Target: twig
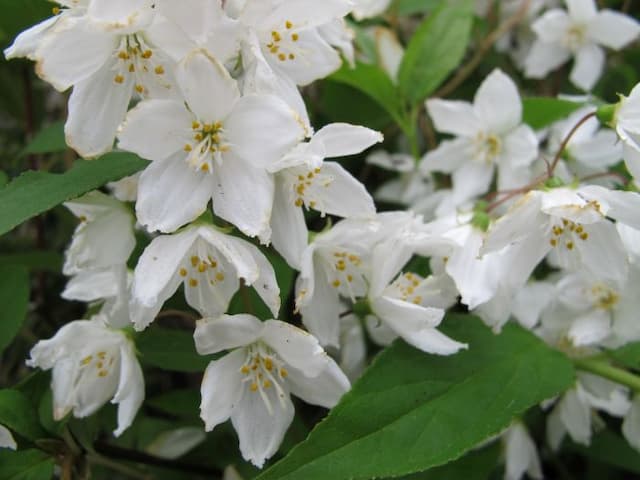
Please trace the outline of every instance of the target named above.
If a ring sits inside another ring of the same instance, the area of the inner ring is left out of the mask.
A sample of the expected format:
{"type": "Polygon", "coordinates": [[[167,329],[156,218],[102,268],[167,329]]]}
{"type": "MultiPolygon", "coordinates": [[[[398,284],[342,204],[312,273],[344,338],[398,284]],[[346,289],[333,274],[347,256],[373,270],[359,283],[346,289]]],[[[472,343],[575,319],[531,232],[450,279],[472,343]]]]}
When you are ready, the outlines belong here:
{"type": "Polygon", "coordinates": [[[512,16],[507,19],[486,37],[470,61],[465,65],[455,74],[453,78],[437,91],[434,95],[436,97],[445,97],[452,93],[458,86],[464,82],[467,78],[478,66],[492,47],[500,38],[523,20],[530,6],[531,0],[525,0],[521,6],[512,16]]]}
{"type": "Polygon", "coordinates": [[[569,142],[578,129],[591,118],[597,116],[595,111],[588,114],[581,118],[578,122],[570,131],[565,137],[560,146],[549,169],[549,177],[552,175],[560,160],[564,151],[566,148],[569,142]]]}

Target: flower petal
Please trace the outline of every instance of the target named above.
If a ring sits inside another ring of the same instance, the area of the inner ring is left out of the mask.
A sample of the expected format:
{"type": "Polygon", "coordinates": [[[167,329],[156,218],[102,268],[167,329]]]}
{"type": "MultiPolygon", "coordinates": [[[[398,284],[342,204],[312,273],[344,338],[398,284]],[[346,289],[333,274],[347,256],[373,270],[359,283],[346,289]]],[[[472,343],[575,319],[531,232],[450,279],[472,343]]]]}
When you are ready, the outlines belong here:
{"type": "Polygon", "coordinates": [[[348,379],[333,359],[327,357],[325,368],[317,375],[313,377],[309,377],[302,372],[295,368],[289,368],[287,380],[292,394],[311,404],[321,406],[327,408],[331,408],[335,406],[343,395],[349,390],[350,384],[348,379]]]}
{"type": "Polygon", "coordinates": [[[244,388],[242,375],[240,371],[246,355],[244,349],[238,349],[224,356],[218,360],[210,362],[204,374],[201,387],[201,394],[200,415],[204,422],[206,431],[210,431],[219,424],[227,420],[238,407],[244,388]]]}
{"type": "Polygon", "coordinates": [[[588,24],[588,36],[599,44],[615,50],[620,50],[637,38],[640,33],[640,25],[638,21],[629,16],[623,14],[609,9],[605,9],[598,12],[597,16],[588,24]]]}
{"type": "Polygon", "coordinates": [[[207,318],[197,321],[196,328],[194,334],[194,339],[197,351],[202,355],[207,355],[248,345],[257,341],[260,336],[263,329],[263,323],[252,315],[246,314],[240,314],[236,315],[223,315],[217,318],[207,318]]]}
{"type": "Polygon", "coordinates": [[[435,99],[431,99],[426,101],[426,108],[434,123],[436,130],[443,133],[448,133],[459,136],[469,137],[473,137],[483,128],[480,120],[477,116],[473,107],[470,103],[461,101],[454,101],[435,99]]]}
{"type": "Polygon", "coordinates": [[[299,370],[306,376],[313,377],[319,374],[326,366],[327,356],[324,350],[321,346],[317,338],[305,331],[290,324],[277,320],[268,320],[263,324],[264,328],[261,337],[263,341],[276,351],[285,363],[299,370]]]}
{"type": "Polygon", "coordinates": [[[116,437],[120,436],[132,423],[145,397],[145,387],[143,373],[135,354],[134,346],[130,341],[125,339],[120,349],[120,375],[118,389],[113,398],[112,403],[118,404],[118,426],[114,433],[116,437]]]}
{"type": "Polygon", "coordinates": [[[517,88],[513,80],[499,69],[495,69],[481,84],[475,95],[474,102],[474,111],[481,122],[485,131],[489,131],[493,133],[500,134],[506,133],[520,124],[522,117],[522,102],[517,88]]]}
{"type": "Polygon", "coordinates": [[[574,66],[570,74],[570,79],[573,84],[586,91],[590,91],[594,86],[604,70],[605,58],[605,54],[602,48],[594,44],[586,44],[577,51],[574,66]]]}

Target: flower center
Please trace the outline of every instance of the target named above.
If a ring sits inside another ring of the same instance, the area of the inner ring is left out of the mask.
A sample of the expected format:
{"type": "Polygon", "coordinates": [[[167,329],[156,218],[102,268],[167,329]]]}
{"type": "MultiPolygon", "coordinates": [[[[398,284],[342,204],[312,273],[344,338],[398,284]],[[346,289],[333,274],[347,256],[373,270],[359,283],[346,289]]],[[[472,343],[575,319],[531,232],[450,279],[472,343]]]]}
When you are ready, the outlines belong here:
{"type": "Polygon", "coordinates": [[[117,61],[115,69],[116,73],[113,80],[117,85],[123,85],[129,77],[133,77],[135,91],[141,96],[145,97],[149,95],[149,87],[154,83],[166,88],[171,88],[170,84],[163,79],[165,73],[165,69],[157,55],[151,47],[147,44],[142,35],[136,34],[122,36],[120,43],[115,53],[117,61]]]}
{"type": "Polygon", "coordinates": [[[115,360],[116,360],[115,356],[108,352],[104,351],[100,351],[98,352],[87,356],[80,360],[79,364],[81,369],[81,373],[89,374],[93,371],[98,378],[103,378],[108,377],[114,367],[115,360]]]}
{"type": "Polygon", "coordinates": [[[293,181],[293,199],[295,206],[300,207],[305,206],[316,210],[319,205],[322,210],[322,200],[318,196],[314,194],[312,187],[319,185],[326,188],[332,183],[333,177],[321,173],[321,168],[317,168],[312,170],[308,170],[303,168],[294,168],[292,173],[293,181]]]}
{"type": "Polygon", "coordinates": [[[212,286],[225,281],[225,276],[223,270],[217,261],[211,255],[205,256],[192,255],[187,263],[179,269],[178,273],[184,279],[185,287],[196,288],[202,284],[208,284],[212,286]]]}
{"type": "Polygon", "coordinates": [[[350,297],[352,300],[359,296],[363,295],[367,288],[363,267],[363,262],[361,257],[353,253],[342,250],[335,250],[329,258],[329,279],[331,286],[344,296],[350,297]]]}
{"type": "Polygon", "coordinates": [[[247,347],[247,355],[245,361],[240,370],[244,377],[242,382],[247,384],[250,393],[259,394],[263,400],[270,414],[273,414],[273,407],[268,394],[269,390],[274,389],[283,408],[286,394],[281,385],[288,376],[284,363],[272,349],[260,342],[247,347]]]}
{"type": "Polygon", "coordinates": [[[487,135],[483,133],[479,133],[476,139],[476,153],[475,158],[482,163],[492,164],[497,156],[499,156],[502,150],[502,142],[500,138],[493,134],[487,135]]]}
{"type": "Polygon", "coordinates": [[[299,33],[296,32],[292,21],[286,20],[281,30],[275,29],[271,32],[266,44],[267,51],[280,62],[294,61],[301,52],[300,48],[296,45],[300,38],[299,33]]]}
{"type": "Polygon", "coordinates": [[[549,242],[552,247],[563,247],[570,251],[574,249],[577,241],[588,241],[589,235],[582,224],[573,222],[566,219],[562,219],[561,223],[557,223],[552,228],[552,236],[549,242]]]}
{"type": "Polygon", "coordinates": [[[597,284],[592,286],[590,292],[592,299],[593,305],[597,308],[604,310],[611,310],[615,307],[619,300],[619,296],[618,293],[609,287],[603,284],[597,284]]]}
{"type": "Polygon", "coordinates": [[[586,35],[586,25],[573,25],[566,33],[564,40],[565,46],[571,50],[575,51],[581,47],[585,43],[586,35]]]}
{"type": "Polygon", "coordinates": [[[389,287],[391,291],[391,295],[404,301],[413,303],[418,305],[422,303],[423,299],[422,296],[416,294],[415,289],[420,286],[422,279],[419,275],[409,272],[407,272],[396,279],[389,287]]]}
{"type": "Polygon", "coordinates": [[[214,161],[221,165],[223,158],[223,154],[229,151],[232,146],[225,141],[223,123],[218,121],[210,124],[194,121],[191,126],[193,133],[193,140],[184,146],[184,150],[189,153],[186,160],[189,165],[197,171],[208,173],[213,172],[213,165],[214,161]]]}

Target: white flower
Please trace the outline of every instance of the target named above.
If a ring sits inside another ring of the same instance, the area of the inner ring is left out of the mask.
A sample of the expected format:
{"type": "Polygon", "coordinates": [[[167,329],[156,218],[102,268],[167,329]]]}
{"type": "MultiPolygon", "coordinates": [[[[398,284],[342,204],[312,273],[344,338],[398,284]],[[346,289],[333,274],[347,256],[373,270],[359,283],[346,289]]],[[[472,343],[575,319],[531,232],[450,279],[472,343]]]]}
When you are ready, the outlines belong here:
{"type": "MultiPolygon", "coordinates": [[[[43,79],[61,91],[74,87],[69,100],[69,115],[65,126],[66,142],[84,157],[94,157],[111,149],[117,128],[124,117],[133,96],[147,97],[164,97],[177,95],[172,76],[173,62],[155,43],[150,41],[147,31],[155,18],[152,0],[137,0],[129,2],[118,2],[90,1],[86,15],[78,16],[68,15],[58,21],[35,51],[36,71],[43,79]]],[[[155,38],[162,38],[162,34],[156,34],[155,38]]]]}
{"type": "Polygon", "coordinates": [[[31,351],[31,358],[27,361],[27,365],[47,370],[52,369],[53,415],[56,420],[62,420],[71,410],[76,417],[82,418],[93,414],[110,399],[112,403],[118,404],[118,426],[114,433],[117,437],[130,426],[144,398],[144,381],[141,368],[136,358],[134,345],[122,331],[112,329],[106,326],[104,317],[97,316],[89,320],[76,320],[62,327],[52,339],[39,341],[31,351]]]}
{"type": "Polygon", "coordinates": [[[429,152],[422,158],[420,167],[424,173],[436,171],[451,173],[453,185],[453,203],[458,205],[488,191],[496,169],[498,170],[498,190],[522,187],[529,179],[528,167],[538,155],[538,141],[532,129],[522,123],[522,103],[516,86],[511,79],[497,68],[487,77],[478,90],[473,103],[432,99],[426,102],[427,109],[438,131],[457,135],[456,139],[444,141],[436,150],[429,152]]]}
{"type": "Polygon", "coordinates": [[[0,449],[4,448],[12,450],[17,450],[17,445],[11,431],[2,425],[0,425],[0,449]]]}
{"type": "Polygon", "coordinates": [[[157,99],[142,102],[129,113],[118,136],[120,147],[154,161],[140,176],[136,209],[139,221],[150,229],[171,232],[203,213],[209,200],[213,197],[213,207],[216,214],[232,223],[248,236],[260,236],[263,242],[268,242],[270,235],[269,223],[273,201],[274,183],[272,175],[265,170],[302,139],[303,131],[292,112],[283,101],[273,96],[248,95],[241,98],[236,82],[219,62],[202,51],[195,51],[179,64],[176,75],[187,102],[157,99]]]}
{"type": "Polygon", "coordinates": [[[300,275],[296,285],[296,307],[302,313],[303,323],[319,340],[322,345],[339,346],[339,318],[343,308],[340,297],[351,299],[352,302],[367,295],[371,264],[371,257],[374,246],[403,226],[414,221],[413,214],[406,212],[391,212],[378,215],[372,220],[348,219],[341,221],[328,231],[318,234],[304,251],[301,257],[300,275]]]}
{"type": "Polygon", "coordinates": [[[232,297],[239,288],[239,278],[254,288],[274,315],[278,314],[280,305],[279,290],[272,266],[258,248],[246,241],[223,233],[212,226],[195,225],[175,234],[156,237],[142,254],[135,269],[132,288],[131,319],[136,329],[142,330],[152,322],[166,300],[172,296],[180,284],[184,284],[186,302],[204,316],[218,316],[225,312],[232,297]]]}
{"type": "Polygon", "coordinates": [[[502,435],[502,440],[504,444],[505,466],[504,480],[519,480],[526,474],[531,478],[538,480],[543,478],[541,466],[536,446],[529,434],[525,426],[520,422],[516,420],[502,435]]]}
{"type": "Polygon", "coordinates": [[[94,191],[64,204],[81,222],[74,232],[71,244],[66,251],[63,271],[64,275],[73,275],[89,270],[103,269],[126,263],[136,243],[133,230],[134,220],[133,216],[127,207],[117,200],[98,191],[94,191]]]}
{"type": "Polygon", "coordinates": [[[131,176],[125,177],[117,181],[108,183],[107,187],[115,198],[122,202],[135,202],[137,198],[138,182],[139,182],[140,172],[131,176]]]}
{"type": "MultiPolygon", "coordinates": [[[[603,172],[620,161],[623,155],[623,148],[614,131],[609,129],[601,129],[598,120],[594,118],[590,118],[573,134],[567,144],[562,156],[565,163],[573,175],[560,177],[567,182],[573,181],[574,177],[583,177],[591,174],[603,172]]],[[[548,141],[547,150],[553,157],[559,149],[563,141],[578,122],[589,113],[596,110],[592,107],[586,107],[578,110],[564,120],[552,125],[548,141]]]]}
{"type": "Polygon", "coordinates": [[[295,395],[307,402],[327,408],[333,407],[350,386],[348,380],[333,360],[327,355],[313,336],[289,324],[275,320],[261,321],[250,315],[223,316],[216,319],[204,319],[198,322],[194,336],[199,354],[212,354],[232,350],[227,355],[210,363],[204,375],[201,390],[202,395],[201,416],[205,423],[207,432],[230,417],[239,438],[241,452],[244,458],[261,468],[266,460],[276,452],[294,415],[294,409],[289,394],[295,395]]]}
{"type": "Polygon", "coordinates": [[[308,143],[301,143],[269,169],[276,174],[276,191],[271,219],[272,239],[273,244],[293,268],[299,268],[302,251],[306,248],[308,235],[302,207],[318,210],[323,216],[327,213],[346,218],[366,218],[375,216],[375,207],[373,201],[363,185],[359,182],[337,162],[324,162],[325,158],[340,157],[359,153],[373,144],[382,141],[382,134],[367,128],[346,124],[336,123],[325,126],[312,137],[308,143]]]}
{"type": "Polygon", "coordinates": [[[631,404],[628,398],[628,392],[626,388],[599,376],[583,373],[579,373],[576,385],[562,396],[547,419],[547,437],[550,445],[554,450],[558,449],[564,436],[567,432],[573,441],[585,445],[590,445],[592,430],[592,418],[598,419],[597,415],[592,415],[592,409],[602,410],[613,416],[622,417],[629,411],[631,404]]]}
{"type": "Polygon", "coordinates": [[[566,0],[568,11],[556,8],[548,11],[533,24],[532,28],[538,36],[525,62],[525,75],[532,78],[542,78],[574,56],[575,62],[569,78],[577,86],[587,91],[591,90],[601,75],[605,65],[605,53],[601,45],[618,51],[633,41],[640,32],[640,26],[636,20],[623,14],[607,9],[598,11],[594,0],[566,0]]]}
{"type": "Polygon", "coordinates": [[[457,291],[448,277],[432,275],[426,278],[410,272],[398,275],[403,266],[408,262],[418,248],[422,256],[443,256],[451,250],[451,243],[437,236],[426,236],[417,241],[415,232],[408,230],[400,234],[395,234],[375,247],[371,262],[371,277],[368,298],[371,314],[367,318],[367,325],[372,336],[378,343],[389,344],[391,340],[398,336],[411,345],[425,352],[443,355],[451,355],[468,346],[451,339],[436,329],[444,317],[445,309],[456,303],[457,291]]]}
{"type": "Polygon", "coordinates": [[[551,251],[549,259],[553,264],[574,271],[584,267],[598,278],[620,281],[627,273],[627,255],[614,224],[609,217],[637,228],[640,224],[640,195],[632,192],[614,191],[592,185],[573,189],[564,187],[543,191],[532,191],[520,199],[489,231],[481,253],[499,250],[510,244],[528,241],[530,246],[525,254],[540,259],[551,251]]]}
{"type": "Polygon", "coordinates": [[[625,416],[622,426],[622,433],[632,447],[640,451],[640,396],[635,394],[629,410],[625,416]]]}

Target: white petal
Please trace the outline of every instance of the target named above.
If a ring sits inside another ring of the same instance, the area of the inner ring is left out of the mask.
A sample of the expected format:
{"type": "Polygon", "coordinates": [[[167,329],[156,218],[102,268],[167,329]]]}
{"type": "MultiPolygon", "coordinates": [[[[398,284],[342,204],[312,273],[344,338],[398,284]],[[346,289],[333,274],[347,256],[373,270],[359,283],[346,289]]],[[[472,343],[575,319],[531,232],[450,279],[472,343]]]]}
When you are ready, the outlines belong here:
{"type": "Polygon", "coordinates": [[[453,183],[453,194],[456,201],[460,204],[477,196],[488,192],[493,176],[495,167],[491,164],[476,162],[470,162],[463,165],[453,173],[452,177],[453,183]]]}
{"type": "Polygon", "coordinates": [[[287,380],[292,394],[311,404],[321,406],[327,408],[331,408],[335,406],[343,395],[350,389],[350,385],[349,381],[338,365],[331,358],[327,357],[325,368],[317,375],[313,377],[308,376],[294,368],[289,368],[287,380]]]}
{"type": "Polygon", "coordinates": [[[560,417],[570,436],[576,442],[585,445],[589,445],[591,438],[591,413],[590,408],[580,397],[576,389],[572,389],[564,394],[558,405],[559,413],[560,417]]]}
{"type": "Polygon", "coordinates": [[[539,459],[535,443],[533,442],[526,429],[521,423],[515,422],[509,429],[505,435],[505,441],[506,445],[505,452],[505,480],[520,480],[526,472],[532,478],[541,480],[543,478],[539,459]]]}
{"type": "Polygon", "coordinates": [[[273,246],[276,250],[287,262],[293,269],[300,270],[301,255],[307,246],[308,240],[308,232],[302,209],[294,205],[289,196],[289,192],[288,185],[280,176],[276,176],[276,183],[273,210],[270,223],[272,231],[271,241],[273,246]]]}
{"type": "Polygon", "coordinates": [[[624,436],[633,448],[640,451],[640,396],[636,395],[633,401],[631,408],[625,417],[622,426],[622,432],[624,436]]]}
{"type": "Polygon", "coordinates": [[[420,161],[419,168],[422,173],[436,172],[450,173],[461,167],[465,162],[471,161],[473,153],[473,144],[466,136],[452,140],[446,140],[440,143],[436,149],[427,152],[420,161]]]}
{"type": "Polygon", "coordinates": [[[270,230],[269,226],[275,188],[273,176],[261,168],[257,168],[237,157],[228,154],[221,166],[214,171],[217,182],[213,198],[213,207],[215,214],[232,223],[247,236],[253,237],[258,236],[264,244],[270,240],[270,230]]]}
{"type": "Polygon", "coordinates": [[[206,440],[206,435],[201,427],[183,427],[163,432],[154,439],[152,443],[145,448],[146,452],[156,457],[171,460],[176,460],[186,454],[206,440]]]}
{"type": "Polygon", "coordinates": [[[289,396],[286,392],[283,397],[277,399],[276,389],[272,388],[265,391],[272,405],[272,413],[268,410],[261,396],[256,392],[245,391],[236,409],[232,412],[231,419],[239,438],[241,455],[260,469],[265,461],[275,453],[283,440],[285,433],[294,417],[294,408],[289,396]]]}
{"type": "Polygon", "coordinates": [[[155,315],[152,311],[138,310],[141,306],[155,309],[155,313],[160,310],[162,305],[175,291],[182,280],[177,271],[183,259],[196,240],[197,232],[194,228],[183,232],[169,236],[160,236],[154,239],[141,256],[135,269],[132,287],[132,319],[136,328],[140,330],[146,327],[153,320],[155,315]]]}
{"type": "Polygon", "coordinates": [[[236,315],[223,315],[217,318],[206,318],[198,321],[195,329],[194,336],[197,351],[202,355],[212,354],[248,345],[257,341],[263,329],[263,323],[254,316],[247,314],[240,314],[236,315]]]}
{"type": "Polygon", "coordinates": [[[499,69],[495,69],[482,83],[476,93],[474,100],[474,110],[477,116],[482,123],[484,130],[499,134],[505,133],[513,129],[521,122],[522,114],[522,104],[518,90],[514,82],[499,69]]]}
{"type": "Polygon", "coordinates": [[[376,212],[373,200],[362,183],[357,180],[337,162],[325,162],[321,168],[321,174],[331,177],[331,182],[325,185],[315,182],[309,187],[308,196],[320,199],[316,209],[329,214],[347,218],[362,218],[373,217],[376,212]]]}
{"type": "MultiPolygon", "coordinates": [[[[302,321],[304,325],[312,334],[316,336],[322,345],[339,347],[339,317],[344,308],[340,302],[337,291],[330,286],[326,276],[321,268],[316,268],[314,273],[313,292],[307,292],[305,299],[305,303],[298,306],[302,315],[302,321]]],[[[300,288],[297,288],[298,298],[300,297],[300,288]]]]}
{"type": "Polygon", "coordinates": [[[594,44],[587,44],[579,49],[576,54],[575,63],[570,75],[571,82],[585,91],[589,91],[593,88],[603,72],[605,61],[605,54],[601,47],[594,44]]]}
{"type": "Polygon", "coordinates": [[[141,102],[127,114],[126,118],[120,129],[118,136],[118,148],[133,152],[148,160],[163,160],[182,150],[186,143],[191,143],[193,135],[191,124],[194,119],[181,102],[161,99],[154,99],[141,102]]]}
{"type": "Polygon", "coordinates": [[[538,140],[533,130],[527,125],[521,125],[509,133],[504,139],[504,149],[501,155],[505,162],[514,167],[528,166],[535,160],[538,154],[538,140]]]}
{"type": "Polygon", "coordinates": [[[10,431],[4,426],[0,425],[0,449],[6,448],[12,450],[17,450],[17,445],[10,431]]]}
{"type": "Polygon", "coordinates": [[[236,82],[229,74],[225,67],[203,50],[196,50],[179,63],[176,70],[176,78],[189,107],[199,120],[211,123],[224,120],[234,108],[240,97],[240,93],[236,82]]]}
{"type": "Polygon", "coordinates": [[[576,347],[591,345],[596,345],[607,337],[611,332],[611,322],[608,312],[597,310],[588,313],[575,320],[568,332],[568,336],[576,347]]]}
{"type": "Polygon", "coordinates": [[[106,269],[102,270],[92,270],[80,273],[74,276],[70,279],[61,295],[62,298],[69,300],[76,300],[86,302],[91,302],[96,300],[115,296],[118,292],[117,278],[113,269],[106,269]]]}
{"type": "Polygon", "coordinates": [[[224,124],[228,141],[230,142],[233,153],[253,165],[266,168],[276,161],[303,139],[304,131],[293,111],[283,100],[271,95],[247,95],[238,101],[235,109],[226,120],[224,124]]]}
{"type": "Polygon", "coordinates": [[[187,223],[194,220],[204,212],[214,191],[214,176],[204,172],[196,172],[185,163],[183,154],[179,153],[164,160],[152,162],[141,174],[138,187],[138,200],[136,204],[136,212],[139,222],[144,225],[151,231],[172,232],[187,223]]]}
{"type": "Polygon", "coordinates": [[[205,430],[210,431],[217,425],[227,420],[239,405],[244,385],[242,375],[240,371],[246,356],[244,349],[238,349],[224,356],[218,360],[210,362],[204,374],[201,387],[201,394],[200,415],[205,423],[205,430]]]}
{"type": "Polygon", "coordinates": [[[318,142],[322,143],[324,147],[326,158],[330,158],[358,154],[375,144],[383,141],[382,133],[360,126],[343,123],[332,123],[321,128],[311,139],[311,143],[318,142]]]}
{"type": "Polygon", "coordinates": [[[101,1],[93,1],[89,2],[87,13],[90,19],[102,30],[111,32],[116,31],[121,34],[133,32],[145,28],[150,22],[154,14],[152,0],[111,0],[107,2],[101,1]]]}
{"type": "Polygon", "coordinates": [[[571,58],[571,52],[560,45],[535,41],[525,60],[525,76],[531,78],[543,78],[551,72],[565,63],[571,58]]]}
{"type": "Polygon", "coordinates": [[[595,0],[566,0],[568,11],[572,21],[576,23],[586,23],[595,18],[597,14],[597,6],[595,0]]]}
{"type": "Polygon", "coordinates": [[[75,85],[68,103],[69,114],[65,126],[66,143],[82,156],[88,158],[97,156],[111,150],[116,134],[117,128],[123,120],[127,111],[133,88],[132,79],[128,78],[121,84],[114,82],[114,74],[111,68],[113,63],[109,62],[88,78],[75,85]]]}
{"type": "Polygon", "coordinates": [[[626,275],[628,265],[627,258],[627,254],[613,223],[605,220],[585,227],[585,231],[587,231],[589,236],[586,241],[577,241],[576,246],[583,264],[597,277],[615,282],[623,282],[626,275]]]}
{"type": "Polygon", "coordinates": [[[474,108],[470,103],[461,101],[452,101],[436,99],[431,99],[426,101],[426,108],[434,123],[436,130],[443,133],[448,133],[459,136],[472,137],[476,135],[483,127],[481,121],[477,116],[474,108]]]}
{"type": "Polygon", "coordinates": [[[637,38],[640,33],[640,26],[637,21],[631,17],[609,9],[605,9],[598,12],[597,16],[591,21],[588,27],[588,34],[590,38],[598,43],[614,50],[618,50],[623,48],[637,38]]]}
{"type": "Polygon", "coordinates": [[[292,325],[278,320],[267,320],[264,324],[264,329],[262,333],[262,340],[277,352],[284,362],[299,370],[306,376],[313,377],[317,375],[326,367],[327,357],[317,338],[307,332],[292,325]]]}
{"type": "Polygon", "coordinates": [[[43,40],[45,35],[55,24],[59,20],[59,16],[54,16],[37,24],[22,32],[17,36],[12,44],[7,48],[3,52],[7,60],[15,58],[26,57],[32,60],[35,60],[35,51],[43,40]]]}
{"type": "Polygon", "coordinates": [[[37,63],[36,72],[41,78],[50,83],[59,91],[63,91],[87,78],[104,66],[117,47],[117,36],[91,28],[84,17],[78,18],[65,18],[56,25],[55,29],[48,33],[41,45],[36,52],[37,63]]]}
{"type": "Polygon", "coordinates": [[[116,437],[121,435],[132,423],[136,414],[143,402],[145,395],[145,389],[143,373],[135,354],[134,345],[126,339],[120,349],[120,375],[118,389],[111,403],[118,404],[118,426],[114,433],[116,437]]]}

